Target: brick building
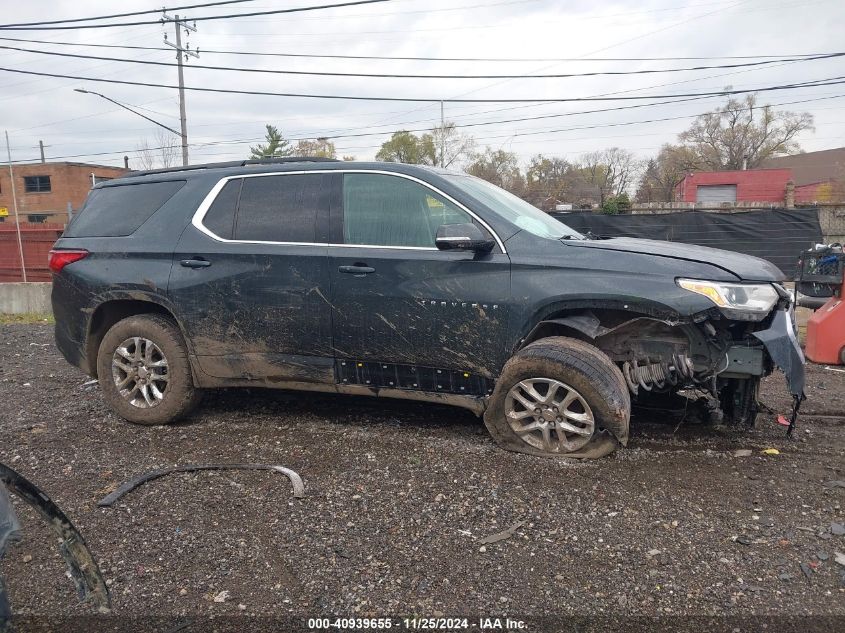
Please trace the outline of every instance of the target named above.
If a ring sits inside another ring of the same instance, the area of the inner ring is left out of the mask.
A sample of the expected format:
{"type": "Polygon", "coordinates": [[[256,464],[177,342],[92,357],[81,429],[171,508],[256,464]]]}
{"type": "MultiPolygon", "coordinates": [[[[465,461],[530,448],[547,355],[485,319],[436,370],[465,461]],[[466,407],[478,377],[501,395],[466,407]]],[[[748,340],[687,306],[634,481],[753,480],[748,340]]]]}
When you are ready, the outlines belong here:
{"type": "Polygon", "coordinates": [[[790,203],[802,204],[829,203],[845,201],[845,148],[833,149],[772,158],[763,163],[762,168],[737,171],[697,172],[688,174],[675,188],[675,200],[679,202],[709,204],[716,204],[740,202],[766,202],[778,205],[790,203]]]}
{"type": "MultiPolygon", "coordinates": [[[[48,162],[44,163],[21,164],[13,166],[17,201],[18,215],[21,222],[42,223],[46,222],[66,224],[72,212],[80,208],[93,184],[105,180],[119,177],[130,171],[124,168],[73,162],[48,162]]],[[[9,170],[7,165],[0,169],[0,222],[14,222],[14,208],[9,170]]]]}
{"type": "Polygon", "coordinates": [[[784,204],[787,183],[791,178],[791,169],[755,169],[753,170],[709,172],[697,172],[687,175],[676,188],[676,200],[682,202],[711,203],[718,204],[728,202],[769,202],[775,204],[784,204]]]}

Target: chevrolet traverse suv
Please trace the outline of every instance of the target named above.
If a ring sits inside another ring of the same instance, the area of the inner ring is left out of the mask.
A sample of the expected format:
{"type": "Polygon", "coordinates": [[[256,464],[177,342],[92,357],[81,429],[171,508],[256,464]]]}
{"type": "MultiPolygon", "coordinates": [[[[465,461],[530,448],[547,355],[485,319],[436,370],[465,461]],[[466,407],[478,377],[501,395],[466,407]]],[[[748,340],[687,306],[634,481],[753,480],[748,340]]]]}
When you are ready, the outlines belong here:
{"type": "Polygon", "coordinates": [[[756,413],[758,382],[777,365],[784,370],[795,398],[803,396],[803,362],[790,317],[791,304],[780,270],[762,259],[703,247],[636,239],[603,239],[582,235],[504,190],[469,175],[419,166],[306,159],[273,159],[140,172],[96,185],[51,253],[56,342],[67,360],[99,380],[104,400],[119,416],[139,424],[168,424],[193,410],[205,389],[245,386],[360,394],[451,404],[469,409],[482,417],[494,440],[507,449],[543,456],[600,457],[627,443],[632,401],[658,401],[692,389],[705,393],[726,421],[751,424],[756,413]]]}

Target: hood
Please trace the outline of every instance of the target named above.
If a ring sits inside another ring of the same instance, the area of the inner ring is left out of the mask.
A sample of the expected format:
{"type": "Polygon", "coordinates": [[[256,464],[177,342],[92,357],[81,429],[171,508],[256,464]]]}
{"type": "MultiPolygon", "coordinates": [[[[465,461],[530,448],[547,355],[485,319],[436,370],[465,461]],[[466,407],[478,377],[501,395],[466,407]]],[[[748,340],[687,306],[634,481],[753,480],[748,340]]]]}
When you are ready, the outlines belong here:
{"type": "Polygon", "coordinates": [[[777,266],[763,259],[731,251],[695,245],[674,242],[628,238],[611,238],[595,240],[567,240],[562,243],[573,247],[646,254],[656,256],[706,264],[720,268],[744,281],[781,282],[786,277],[777,266]]]}

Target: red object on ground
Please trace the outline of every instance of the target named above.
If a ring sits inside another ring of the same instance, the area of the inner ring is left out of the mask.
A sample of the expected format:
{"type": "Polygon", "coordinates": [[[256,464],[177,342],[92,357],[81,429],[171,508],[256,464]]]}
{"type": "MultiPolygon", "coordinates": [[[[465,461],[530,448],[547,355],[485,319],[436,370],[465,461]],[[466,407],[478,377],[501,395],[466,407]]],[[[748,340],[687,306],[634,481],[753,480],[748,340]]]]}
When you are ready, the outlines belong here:
{"type": "Polygon", "coordinates": [[[845,302],[842,297],[842,292],[845,288],[845,282],[843,282],[843,288],[825,304],[812,315],[807,324],[807,331],[805,353],[808,359],[816,363],[832,365],[845,365],[845,302]]]}

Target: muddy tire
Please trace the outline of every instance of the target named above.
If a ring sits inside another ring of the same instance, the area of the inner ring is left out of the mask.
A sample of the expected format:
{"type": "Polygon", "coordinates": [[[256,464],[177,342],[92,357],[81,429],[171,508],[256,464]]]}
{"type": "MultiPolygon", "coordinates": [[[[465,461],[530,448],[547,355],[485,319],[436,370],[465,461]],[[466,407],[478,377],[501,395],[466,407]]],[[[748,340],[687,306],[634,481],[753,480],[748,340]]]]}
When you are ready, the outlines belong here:
{"type": "Polygon", "coordinates": [[[505,364],[484,416],[485,424],[494,440],[504,449],[545,457],[569,457],[595,459],[609,454],[627,442],[631,405],[629,392],[619,368],[599,349],[582,341],[564,337],[548,337],[530,344],[518,352],[505,364]]]}
{"type": "Polygon", "coordinates": [[[97,360],[98,377],[104,400],[113,411],[130,422],[145,425],[158,425],[171,423],[188,414],[200,401],[202,392],[194,386],[187,350],[177,326],[170,320],[160,315],[145,314],[125,318],[114,325],[105,335],[100,345],[97,360]]]}

